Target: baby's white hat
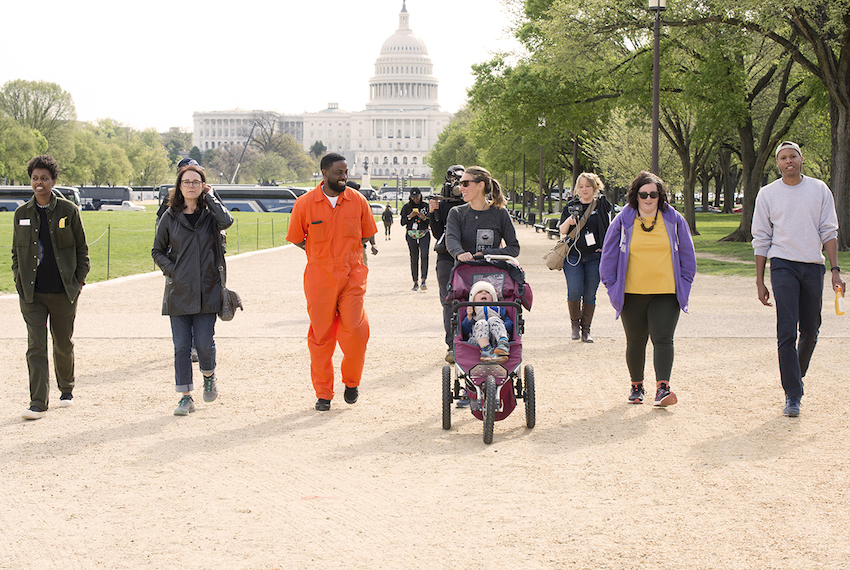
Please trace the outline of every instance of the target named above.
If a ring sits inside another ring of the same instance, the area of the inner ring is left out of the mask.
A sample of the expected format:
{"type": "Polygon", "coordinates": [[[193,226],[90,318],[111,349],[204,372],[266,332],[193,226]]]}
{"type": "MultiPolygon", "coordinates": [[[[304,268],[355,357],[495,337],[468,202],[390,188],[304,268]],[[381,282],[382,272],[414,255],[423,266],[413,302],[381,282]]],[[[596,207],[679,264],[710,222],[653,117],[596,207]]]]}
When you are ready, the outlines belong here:
{"type": "Polygon", "coordinates": [[[473,284],[470,292],[469,301],[473,301],[474,298],[477,293],[483,290],[489,292],[493,300],[496,301],[498,300],[498,296],[495,289],[492,284],[484,280],[479,280],[473,284]]]}

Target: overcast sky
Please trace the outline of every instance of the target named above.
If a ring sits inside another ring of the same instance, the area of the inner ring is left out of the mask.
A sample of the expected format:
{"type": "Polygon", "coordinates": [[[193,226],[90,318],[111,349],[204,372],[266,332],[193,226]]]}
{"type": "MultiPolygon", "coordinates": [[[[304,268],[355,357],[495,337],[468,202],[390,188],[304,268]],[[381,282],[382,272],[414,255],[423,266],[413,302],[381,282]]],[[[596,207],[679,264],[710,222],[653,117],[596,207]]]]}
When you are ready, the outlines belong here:
{"type": "MultiPolygon", "coordinates": [[[[287,113],[316,112],[334,102],[347,111],[363,111],[368,100],[368,83],[383,42],[397,30],[403,0],[286,0],[279,2],[252,0],[190,2],[159,0],[140,2],[42,0],[36,5],[20,0],[3,3],[3,29],[0,33],[0,85],[15,79],[54,81],[73,96],[79,120],[90,121],[108,117],[138,129],[154,127],[161,131],[173,126],[192,129],[192,112],[232,109],[272,110],[287,113]]],[[[471,65],[488,60],[494,51],[517,49],[508,29],[512,22],[503,0],[406,0],[412,32],[425,41],[439,84],[441,110],[454,112],[465,103],[467,88],[472,84],[471,65]]]]}

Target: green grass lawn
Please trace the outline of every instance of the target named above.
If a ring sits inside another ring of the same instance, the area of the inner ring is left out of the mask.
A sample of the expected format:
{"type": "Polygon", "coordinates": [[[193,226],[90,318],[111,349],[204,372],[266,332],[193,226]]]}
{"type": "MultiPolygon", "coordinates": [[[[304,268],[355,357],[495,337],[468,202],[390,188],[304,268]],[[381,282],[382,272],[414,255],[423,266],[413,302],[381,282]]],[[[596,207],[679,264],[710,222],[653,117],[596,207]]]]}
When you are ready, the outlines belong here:
{"type": "MultiPolygon", "coordinates": [[[[86,281],[91,282],[151,271],[156,269],[150,255],[154,236],[155,208],[149,206],[147,212],[81,212],[86,231],[92,268],[86,281]]],[[[705,274],[755,277],[752,248],[749,243],[731,243],[717,241],[736,229],[740,222],[740,214],[719,214],[705,213],[696,215],[698,235],[693,238],[698,256],[703,253],[723,259],[698,258],[698,271],[705,274]]],[[[235,223],[228,231],[228,255],[285,245],[285,235],[288,228],[289,214],[234,212],[235,223]]],[[[0,259],[6,259],[0,266],[0,293],[15,292],[11,269],[12,212],[0,212],[0,253],[0,259]]],[[[850,252],[840,252],[839,265],[850,267],[850,252]]]]}
{"type": "MultiPolygon", "coordinates": [[[[85,211],[81,213],[89,247],[91,269],[86,282],[96,282],[118,277],[152,271],[157,269],[150,255],[155,231],[155,206],[148,206],[148,212],[119,212],[85,211]]],[[[289,214],[240,212],[232,212],[235,222],[228,232],[228,255],[269,248],[285,244],[285,236],[288,229],[289,214]]],[[[0,259],[4,259],[0,268],[0,292],[7,293],[15,291],[11,268],[11,253],[13,212],[1,212],[0,220],[0,259]]]]}

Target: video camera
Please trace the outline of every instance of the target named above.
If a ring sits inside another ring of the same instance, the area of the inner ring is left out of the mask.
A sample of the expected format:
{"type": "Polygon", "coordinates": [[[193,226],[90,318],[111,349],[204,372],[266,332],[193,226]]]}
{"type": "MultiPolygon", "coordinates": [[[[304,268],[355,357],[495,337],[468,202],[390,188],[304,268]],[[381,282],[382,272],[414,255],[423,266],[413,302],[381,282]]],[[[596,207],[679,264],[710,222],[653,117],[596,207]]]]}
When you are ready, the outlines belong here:
{"type": "Polygon", "coordinates": [[[441,191],[440,199],[449,200],[462,200],[462,195],[459,183],[460,180],[465,171],[464,165],[452,165],[447,171],[444,184],[441,191]]]}

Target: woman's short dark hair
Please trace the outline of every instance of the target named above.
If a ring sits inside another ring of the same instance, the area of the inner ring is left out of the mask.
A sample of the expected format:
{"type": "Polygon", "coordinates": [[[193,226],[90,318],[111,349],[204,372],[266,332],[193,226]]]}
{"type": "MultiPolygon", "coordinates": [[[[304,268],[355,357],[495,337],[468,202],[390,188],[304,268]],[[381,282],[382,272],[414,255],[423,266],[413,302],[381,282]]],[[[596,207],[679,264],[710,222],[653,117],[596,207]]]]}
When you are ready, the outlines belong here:
{"type": "MultiPolygon", "coordinates": [[[[203,169],[199,166],[195,165],[188,165],[179,170],[175,184],[169,191],[169,206],[177,213],[181,212],[185,206],[185,199],[182,193],[182,180],[184,175],[189,171],[199,173],[202,183],[206,184],[206,180],[203,169]]],[[[202,210],[206,207],[206,203],[203,199],[199,199],[197,203],[196,212],[202,210]]]]}
{"type": "Polygon", "coordinates": [[[35,169],[45,169],[49,171],[53,181],[57,181],[60,170],[57,162],[51,155],[43,154],[32,158],[27,164],[27,172],[30,177],[35,169]]]}
{"type": "Polygon", "coordinates": [[[641,171],[634,179],[631,183],[627,196],[627,202],[633,209],[638,210],[638,192],[643,185],[650,184],[654,184],[659,194],[658,209],[663,212],[667,210],[668,204],[666,186],[663,180],[656,174],[646,171],[641,171]]]}

